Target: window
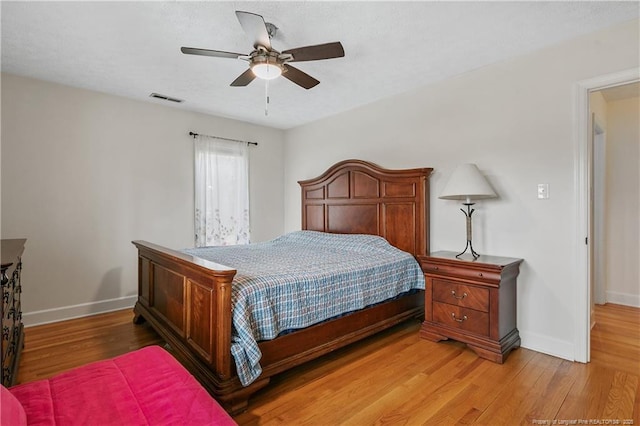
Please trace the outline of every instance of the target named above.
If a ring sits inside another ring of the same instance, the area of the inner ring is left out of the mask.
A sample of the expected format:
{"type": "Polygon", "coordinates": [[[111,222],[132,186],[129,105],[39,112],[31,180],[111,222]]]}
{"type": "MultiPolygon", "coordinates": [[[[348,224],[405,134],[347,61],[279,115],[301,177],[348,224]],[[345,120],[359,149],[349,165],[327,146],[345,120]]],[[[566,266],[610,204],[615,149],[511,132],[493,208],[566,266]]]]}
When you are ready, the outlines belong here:
{"type": "Polygon", "coordinates": [[[223,245],[246,244],[250,242],[249,220],[248,161],[248,148],[247,144],[201,135],[197,135],[195,139],[195,243],[197,247],[216,245],[223,245]]]}

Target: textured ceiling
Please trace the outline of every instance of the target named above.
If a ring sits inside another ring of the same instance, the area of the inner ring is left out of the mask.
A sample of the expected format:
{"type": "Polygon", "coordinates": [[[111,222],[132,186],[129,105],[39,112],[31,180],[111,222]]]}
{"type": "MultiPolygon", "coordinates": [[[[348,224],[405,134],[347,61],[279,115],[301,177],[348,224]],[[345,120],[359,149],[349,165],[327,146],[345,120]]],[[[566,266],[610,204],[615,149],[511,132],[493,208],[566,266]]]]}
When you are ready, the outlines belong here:
{"type": "Polygon", "coordinates": [[[290,128],[426,85],[553,44],[639,17],[639,2],[288,2],[3,2],[1,6],[2,71],[155,103],[163,103],[148,96],[154,92],[186,100],[183,104],[172,106],[279,128],[290,128]],[[235,17],[235,9],[259,14],[280,29],[271,44],[278,50],[341,40],[345,50],[345,58],[299,63],[295,66],[322,81],[316,88],[305,90],[282,78],[269,82],[269,115],[265,117],[265,83],[257,79],[247,87],[232,87],[228,85],[248,67],[245,61],[180,54],[181,45],[249,54],[252,46],[235,17]]]}

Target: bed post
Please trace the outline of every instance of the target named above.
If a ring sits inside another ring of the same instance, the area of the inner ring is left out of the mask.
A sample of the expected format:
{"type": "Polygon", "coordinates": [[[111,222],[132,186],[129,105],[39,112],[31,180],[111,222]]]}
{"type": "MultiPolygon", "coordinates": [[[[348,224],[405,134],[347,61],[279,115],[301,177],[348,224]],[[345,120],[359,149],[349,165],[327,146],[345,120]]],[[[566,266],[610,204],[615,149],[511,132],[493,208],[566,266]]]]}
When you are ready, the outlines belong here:
{"type": "Polygon", "coordinates": [[[214,349],[216,369],[216,373],[223,379],[229,379],[231,376],[231,340],[232,320],[231,313],[232,309],[231,302],[231,289],[233,277],[227,274],[218,278],[213,283],[215,287],[214,292],[215,315],[213,336],[215,336],[214,349]]]}

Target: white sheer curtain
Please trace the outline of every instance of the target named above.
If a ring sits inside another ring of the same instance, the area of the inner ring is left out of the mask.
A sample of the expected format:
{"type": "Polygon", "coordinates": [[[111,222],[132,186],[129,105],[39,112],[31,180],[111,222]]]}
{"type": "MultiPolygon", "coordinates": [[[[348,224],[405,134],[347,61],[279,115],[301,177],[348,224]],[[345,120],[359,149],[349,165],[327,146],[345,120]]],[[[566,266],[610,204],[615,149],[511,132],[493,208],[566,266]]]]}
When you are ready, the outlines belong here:
{"type": "Polygon", "coordinates": [[[250,242],[249,219],[249,184],[248,147],[246,143],[228,141],[198,134],[195,138],[195,221],[196,246],[246,244],[250,242]]]}

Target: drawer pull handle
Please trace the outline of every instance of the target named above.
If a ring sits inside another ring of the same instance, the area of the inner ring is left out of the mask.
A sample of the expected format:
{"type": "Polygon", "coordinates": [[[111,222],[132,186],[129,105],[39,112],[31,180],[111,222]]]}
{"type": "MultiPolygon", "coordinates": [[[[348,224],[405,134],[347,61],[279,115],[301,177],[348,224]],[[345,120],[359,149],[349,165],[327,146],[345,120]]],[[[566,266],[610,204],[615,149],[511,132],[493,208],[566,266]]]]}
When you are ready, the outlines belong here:
{"type": "Polygon", "coordinates": [[[432,267],[434,270],[438,270],[438,266],[434,266],[432,267]]]}
{"type": "Polygon", "coordinates": [[[469,318],[465,315],[464,314],[462,318],[456,318],[455,312],[454,314],[452,311],[451,315],[453,320],[455,320],[457,322],[461,323],[469,318]]]}
{"type": "Polygon", "coordinates": [[[456,299],[461,300],[468,296],[466,292],[465,292],[460,296],[456,295],[456,294],[455,290],[451,290],[451,295],[456,299]]]}
{"type": "Polygon", "coordinates": [[[483,277],[483,273],[479,273],[478,275],[479,277],[483,277]]]}

